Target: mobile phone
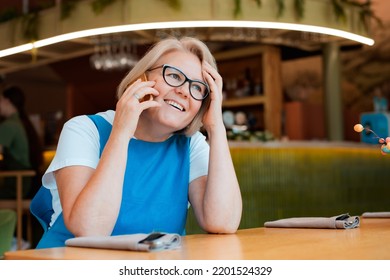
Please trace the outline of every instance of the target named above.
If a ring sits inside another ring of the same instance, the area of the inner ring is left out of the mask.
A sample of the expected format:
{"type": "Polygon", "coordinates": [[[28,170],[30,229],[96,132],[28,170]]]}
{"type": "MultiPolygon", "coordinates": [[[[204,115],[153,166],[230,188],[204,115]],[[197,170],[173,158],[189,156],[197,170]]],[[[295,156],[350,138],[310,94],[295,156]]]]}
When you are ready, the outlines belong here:
{"type": "Polygon", "coordinates": [[[143,73],[143,74],[136,79],[136,80],[141,79],[141,81],[147,81],[148,80],[146,74],[147,73],[143,73]]]}
{"type": "Polygon", "coordinates": [[[149,234],[146,238],[138,242],[140,243],[147,244],[149,245],[151,250],[153,250],[160,249],[164,247],[164,243],[159,239],[164,236],[166,235],[163,233],[158,232],[154,232],[154,233],[149,234]]]}
{"type": "MultiPolygon", "coordinates": [[[[151,94],[147,94],[149,95],[146,95],[138,101],[140,101],[141,102],[149,100],[153,100],[153,95],[151,94]]],[[[141,81],[148,81],[146,74],[147,73],[143,73],[143,74],[136,79],[136,80],[141,79],[141,81]]]]}

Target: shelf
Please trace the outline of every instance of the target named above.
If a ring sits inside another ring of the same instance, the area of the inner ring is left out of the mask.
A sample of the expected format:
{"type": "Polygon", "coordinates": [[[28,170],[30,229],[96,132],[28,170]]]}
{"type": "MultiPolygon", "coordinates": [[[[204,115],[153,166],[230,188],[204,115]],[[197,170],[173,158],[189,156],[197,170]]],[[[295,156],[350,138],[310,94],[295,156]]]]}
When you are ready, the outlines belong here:
{"type": "Polygon", "coordinates": [[[222,105],[224,108],[228,108],[242,106],[250,106],[264,104],[266,100],[265,96],[250,96],[248,97],[243,97],[225,100],[222,105]]]}
{"type": "Polygon", "coordinates": [[[251,126],[262,130],[266,130],[272,133],[276,139],[282,137],[282,102],[283,98],[282,94],[281,59],[280,48],[274,46],[262,45],[252,46],[254,47],[230,50],[226,50],[215,55],[220,73],[224,80],[226,97],[222,104],[223,110],[242,111],[255,120],[255,125],[251,121],[251,126]],[[250,79],[257,85],[261,85],[261,89],[262,95],[253,95],[238,97],[237,91],[247,92],[248,81],[250,85],[250,79]]]}

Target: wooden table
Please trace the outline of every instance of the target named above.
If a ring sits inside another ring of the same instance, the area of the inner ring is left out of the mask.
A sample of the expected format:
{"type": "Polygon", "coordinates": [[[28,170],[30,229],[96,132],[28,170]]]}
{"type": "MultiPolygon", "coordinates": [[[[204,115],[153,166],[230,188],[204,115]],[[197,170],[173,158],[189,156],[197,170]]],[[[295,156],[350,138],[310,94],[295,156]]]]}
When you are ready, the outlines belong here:
{"type": "Polygon", "coordinates": [[[238,259],[247,260],[265,259],[270,260],[379,260],[390,260],[390,219],[362,218],[360,227],[355,229],[291,229],[269,228],[256,228],[239,230],[237,234],[225,235],[204,234],[188,235],[183,238],[181,248],[175,250],[151,253],[145,252],[139,252],[68,247],[34,250],[7,252],[4,259],[88,259],[96,260],[103,259],[107,260],[111,259],[164,260],[234,260],[238,259]]]}

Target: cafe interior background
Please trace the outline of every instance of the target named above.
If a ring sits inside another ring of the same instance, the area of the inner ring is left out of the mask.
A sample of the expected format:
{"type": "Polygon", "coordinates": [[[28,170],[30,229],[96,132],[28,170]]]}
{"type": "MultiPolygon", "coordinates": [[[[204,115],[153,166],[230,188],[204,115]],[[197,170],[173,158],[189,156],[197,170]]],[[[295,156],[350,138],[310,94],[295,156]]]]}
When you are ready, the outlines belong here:
{"type": "MultiPolygon", "coordinates": [[[[240,228],[258,227],[268,220],[298,216],[331,216],[343,213],[358,215],[366,211],[388,211],[390,156],[380,154],[380,145],[372,134],[354,132],[353,125],[364,121],[383,138],[390,135],[390,116],[387,108],[378,108],[374,102],[379,97],[390,100],[390,43],[389,18],[390,2],[381,0],[364,1],[322,0],[293,1],[255,0],[141,0],[78,0],[1,0],[0,5],[0,63],[1,87],[11,84],[19,86],[26,92],[27,109],[45,146],[45,170],[54,154],[57,142],[63,123],[73,116],[93,113],[115,108],[117,86],[126,73],[151,44],[168,36],[195,36],[205,41],[215,55],[219,69],[224,79],[224,95],[223,114],[231,147],[231,152],[242,191],[244,210],[240,228]],[[63,34],[77,34],[75,38],[61,39],[56,43],[38,46],[44,39],[63,34]],[[341,35],[330,35],[326,28],[359,34],[358,39],[341,35]],[[123,25],[125,29],[112,33],[104,28],[123,25]],[[26,46],[25,51],[5,53],[18,45],[26,46]],[[172,22],[184,22],[195,19],[194,24],[173,26],[172,22]],[[318,25],[325,29],[314,31],[305,29],[310,25],[318,25]],[[84,30],[100,30],[98,34],[79,34],[84,30]],[[226,26],[216,24],[210,20],[225,20],[226,26]],[[211,21],[204,25],[199,24],[200,20],[211,21]],[[154,22],[159,22],[155,27],[148,26],[154,22]]],[[[188,219],[188,233],[200,232],[190,211],[188,219]]]]}

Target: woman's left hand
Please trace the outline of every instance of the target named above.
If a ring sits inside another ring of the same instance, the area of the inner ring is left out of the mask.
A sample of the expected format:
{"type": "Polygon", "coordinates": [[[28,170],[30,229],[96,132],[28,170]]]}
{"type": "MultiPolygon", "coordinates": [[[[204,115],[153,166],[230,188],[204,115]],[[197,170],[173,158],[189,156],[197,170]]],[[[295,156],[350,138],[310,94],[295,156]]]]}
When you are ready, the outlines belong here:
{"type": "Polygon", "coordinates": [[[206,81],[209,86],[210,92],[208,97],[211,101],[209,107],[206,112],[203,118],[203,124],[206,130],[209,132],[215,128],[222,126],[225,130],[223,123],[222,112],[222,108],[223,94],[222,96],[223,81],[221,76],[216,69],[212,67],[209,63],[205,62],[203,64],[203,74],[206,81]]]}
{"type": "Polygon", "coordinates": [[[199,224],[206,232],[215,233],[235,233],[240,223],[242,210],[242,200],[239,186],[229,148],[222,116],[222,104],[223,98],[222,93],[223,81],[221,75],[209,63],[203,63],[203,75],[210,88],[210,104],[205,113],[203,119],[203,124],[208,134],[208,143],[210,148],[209,155],[209,163],[207,176],[200,177],[190,183],[189,197],[199,224]]]}

